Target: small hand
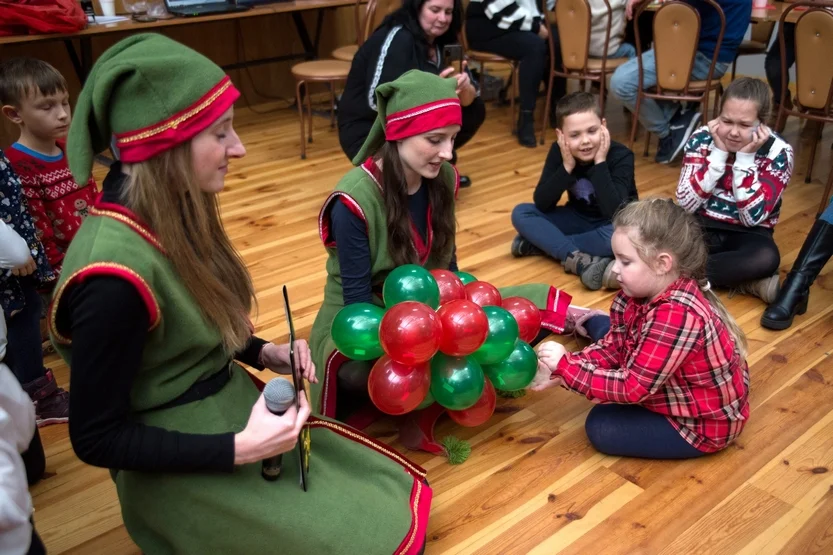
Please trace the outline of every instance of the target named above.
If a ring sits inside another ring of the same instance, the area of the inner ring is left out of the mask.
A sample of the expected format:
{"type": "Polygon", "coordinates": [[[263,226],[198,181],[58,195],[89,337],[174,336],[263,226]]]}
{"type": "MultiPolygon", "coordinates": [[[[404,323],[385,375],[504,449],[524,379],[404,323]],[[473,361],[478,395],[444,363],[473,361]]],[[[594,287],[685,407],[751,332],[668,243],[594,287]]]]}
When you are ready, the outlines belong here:
{"type": "Polygon", "coordinates": [[[625,14],[627,19],[630,20],[634,17],[634,6],[642,0],[628,0],[627,4],[625,8],[625,14]]]}
{"type": "Polygon", "coordinates": [[[739,152],[746,153],[756,153],[770,137],[771,133],[770,129],[763,123],[752,133],[752,138],[751,142],[742,148],[739,152]]]}
{"type": "Polygon", "coordinates": [[[554,372],[561,358],[566,354],[566,350],[563,345],[554,341],[547,341],[540,345],[537,352],[539,360],[544,363],[554,372]]]}
{"type": "Polygon", "coordinates": [[[605,125],[602,125],[600,130],[601,138],[599,146],[594,159],[594,163],[598,164],[606,161],[606,158],[610,148],[610,135],[609,131],[605,125]]]}
{"type": "MultiPolygon", "coordinates": [[[[277,345],[272,343],[268,343],[263,346],[260,355],[260,362],[269,369],[279,373],[288,373],[287,368],[290,363],[289,354],[289,344],[277,345]]],[[[300,370],[303,377],[312,383],[319,383],[315,373],[315,366],[311,358],[311,354],[308,343],[304,340],[296,340],[295,345],[295,355],[296,369],[300,370]]]]}
{"type": "Polygon", "coordinates": [[[571,152],[563,133],[560,129],[556,129],[557,137],[557,143],[559,146],[562,158],[563,165],[567,173],[571,173],[575,167],[576,162],[571,152]]]}
{"type": "Polygon", "coordinates": [[[452,67],[448,67],[446,68],[440,72],[439,77],[443,78],[447,78],[453,76],[456,70],[452,67]]]}
{"type": "Polygon", "coordinates": [[[548,26],[546,21],[543,21],[540,26],[537,34],[541,39],[545,40],[548,38],[549,34],[548,26]]]}
{"type": "Polygon", "coordinates": [[[12,268],[12,275],[20,277],[31,275],[36,269],[36,264],[33,258],[30,256],[29,260],[25,263],[23,265],[12,268]]]}
{"type": "Polygon", "coordinates": [[[722,151],[727,152],[727,148],[723,142],[720,138],[717,132],[719,125],[719,119],[715,119],[708,122],[708,127],[715,146],[722,151]]]}
{"type": "Polygon", "coordinates": [[[544,362],[539,361],[536,375],[533,380],[527,388],[533,391],[540,391],[562,385],[561,377],[553,376],[549,367],[544,362]]]}

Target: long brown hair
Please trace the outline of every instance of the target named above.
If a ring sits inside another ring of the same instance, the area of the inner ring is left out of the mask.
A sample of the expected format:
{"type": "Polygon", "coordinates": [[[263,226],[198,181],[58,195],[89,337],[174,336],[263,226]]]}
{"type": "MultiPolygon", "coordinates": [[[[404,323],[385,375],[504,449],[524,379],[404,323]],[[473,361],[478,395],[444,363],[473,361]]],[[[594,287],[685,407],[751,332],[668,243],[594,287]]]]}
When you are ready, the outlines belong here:
{"type": "Polygon", "coordinates": [[[205,317],[216,326],[222,335],[224,348],[229,354],[242,350],[251,335],[249,312],[253,306],[254,290],[250,276],[242,260],[232,246],[221,222],[217,195],[203,192],[195,180],[192,167],[190,142],[186,142],[147,161],[132,165],[123,196],[124,203],[149,225],[156,235],[184,285],[191,294],[205,317]]]}
{"type": "Polygon", "coordinates": [[[762,80],[750,77],[740,77],[731,82],[727,87],[722,96],[720,106],[721,112],[725,103],[731,99],[748,100],[756,103],[758,108],[758,120],[765,122],[769,119],[772,105],[770,87],[762,80]]]}
{"type": "MultiPolygon", "coordinates": [[[[388,238],[388,252],[397,266],[412,263],[420,264],[413,242],[410,217],[408,210],[408,193],[405,172],[398,150],[396,142],[387,141],[373,158],[382,162],[382,189],[387,216],[388,238]]],[[[431,225],[433,236],[431,248],[432,253],[442,253],[454,244],[454,198],[450,184],[445,183],[441,173],[434,179],[423,179],[423,186],[427,186],[431,212],[431,225]]]]}
{"type": "Polygon", "coordinates": [[[706,276],[708,252],[700,226],[693,215],[689,213],[669,199],[648,199],[633,202],[623,207],[614,217],[613,224],[615,228],[629,228],[636,231],[636,237],[631,236],[631,241],[644,262],[651,267],[659,252],[664,251],[673,255],[675,266],[680,276],[695,279],[704,295],[735,340],[735,345],[744,358],[747,352],[747,344],[745,335],[713,290],[706,276]]]}

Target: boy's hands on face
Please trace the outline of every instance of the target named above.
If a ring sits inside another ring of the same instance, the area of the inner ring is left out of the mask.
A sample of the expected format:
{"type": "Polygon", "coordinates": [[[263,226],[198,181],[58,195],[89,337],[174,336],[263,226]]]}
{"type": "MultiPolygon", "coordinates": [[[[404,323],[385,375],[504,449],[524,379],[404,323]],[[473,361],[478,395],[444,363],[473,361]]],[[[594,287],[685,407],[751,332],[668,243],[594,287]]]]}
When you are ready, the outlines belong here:
{"type": "Polygon", "coordinates": [[[557,140],[560,150],[564,167],[567,173],[571,173],[575,168],[576,163],[566,139],[561,129],[556,129],[557,136],[557,140]]]}
{"type": "Polygon", "coordinates": [[[600,137],[600,143],[594,159],[594,163],[597,164],[605,162],[610,146],[610,135],[609,131],[605,125],[602,125],[599,131],[600,137]]]}

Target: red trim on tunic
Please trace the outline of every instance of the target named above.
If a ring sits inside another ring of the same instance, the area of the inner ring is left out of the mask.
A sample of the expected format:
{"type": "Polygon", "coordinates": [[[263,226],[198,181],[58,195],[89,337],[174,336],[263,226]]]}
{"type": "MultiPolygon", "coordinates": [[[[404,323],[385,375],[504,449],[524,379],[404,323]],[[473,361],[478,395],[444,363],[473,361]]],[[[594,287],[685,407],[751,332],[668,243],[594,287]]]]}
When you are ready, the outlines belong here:
{"type": "Polygon", "coordinates": [[[550,287],[547,300],[546,309],[540,309],[542,320],[541,327],[557,333],[563,333],[566,320],[567,311],[572,299],[571,295],[554,287],[550,287]]]}
{"type": "Polygon", "coordinates": [[[148,331],[155,329],[161,321],[161,312],[154,294],[148,283],[137,273],[131,269],[120,264],[109,262],[99,262],[90,264],[80,269],[70,276],[57,290],[49,310],[49,327],[58,342],[69,345],[72,341],[70,337],[66,337],[59,332],[57,325],[57,311],[61,299],[71,286],[82,284],[86,280],[92,277],[103,276],[113,276],[123,279],[135,287],[148,311],[150,326],[148,331]]]}
{"type": "Polygon", "coordinates": [[[329,356],[326,362],[318,410],[324,416],[330,418],[335,418],[336,413],[337,379],[337,372],[341,365],[350,359],[335,349],[329,356]]]}
{"type": "Polygon", "coordinates": [[[231,108],[240,95],[228,76],[224,76],[222,80],[193,104],[162,121],[144,128],[123,133],[115,134],[121,161],[129,163],[135,163],[147,160],[179,144],[186,142],[215,122],[225,111],[231,108]]]}
{"type": "Polygon", "coordinates": [[[420,553],[426,540],[427,526],[433,494],[432,489],[426,484],[418,480],[415,480],[410,499],[410,504],[412,515],[412,524],[406,537],[394,553],[397,555],[416,555],[420,553]]]}
{"type": "Polygon", "coordinates": [[[128,226],[163,254],[166,253],[155,234],[146,223],[143,222],[137,215],[127,208],[117,204],[102,202],[99,194],[99,199],[90,209],[90,214],[95,216],[106,217],[116,220],[128,226]]]}
{"type": "Polygon", "coordinates": [[[319,226],[319,236],[326,248],[336,248],[336,241],[332,236],[330,214],[334,202],[339,198],[352,213],[358,217],[365,223],[367,236],[369,236],[369,229],[367,225],[367,219],[359,203],[348,194],[342,191],[334,191],[326,200],[319,213],[318,228],[319,226]]]}
{"type": "Polygon", "coordinates": [[[428,103],[406,110],[390,114],[386,117],[385,132],[386,140],[391,141],[399,140],[424,133],[450,125],[462,125],[462,112],[459,98],[449,98],[428,103]]]}

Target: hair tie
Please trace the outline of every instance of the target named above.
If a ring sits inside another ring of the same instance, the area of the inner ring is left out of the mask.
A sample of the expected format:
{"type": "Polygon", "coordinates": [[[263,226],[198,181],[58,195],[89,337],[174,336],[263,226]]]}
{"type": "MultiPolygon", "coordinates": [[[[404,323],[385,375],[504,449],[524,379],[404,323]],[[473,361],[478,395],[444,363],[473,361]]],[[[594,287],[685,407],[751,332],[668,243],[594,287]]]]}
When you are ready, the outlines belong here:
{"type": "Polygon", "coordinates": [[[709,281],[705,279],[705,283],[700,285],[700,289],[704,292],[707,292],[711,290],[711,285],[709,281]]]}

